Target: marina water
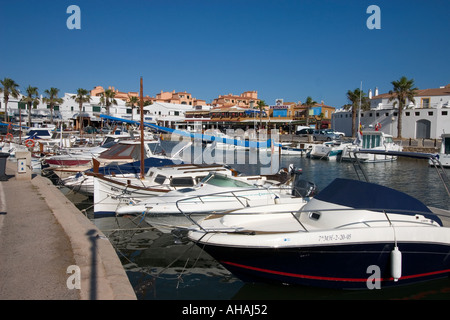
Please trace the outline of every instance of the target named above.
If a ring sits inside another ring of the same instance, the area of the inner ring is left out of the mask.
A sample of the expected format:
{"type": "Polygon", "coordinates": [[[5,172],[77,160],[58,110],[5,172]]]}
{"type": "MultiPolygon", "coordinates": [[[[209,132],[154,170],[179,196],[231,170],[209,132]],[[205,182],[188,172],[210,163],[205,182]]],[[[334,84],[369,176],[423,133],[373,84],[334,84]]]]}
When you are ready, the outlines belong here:
{"type": "MultiPolygon", "coordinates": [[[[355,291],[345,291],[274,284],[254,284],[244,283],[231,274],[200,248],[186,240],[177,240],[172,234],[163,234],[145,224],[141,217],[129,218],[109,218],[92,219],[94,223],[109,237],[119,256],[139,299],[146,300],[182,300],[277,299],[286,300],[317,299],[402,299],[410,300],[421,299],[450,299],[450,282],[448,278],[415,285],[377,290],[355,291]]],[[[371,182],[382,184],[405,192],[417,198],[429,206],[450,209],[450,201],[435,169],[422,160],[402,159],[391,162],[362,164],[371,182]]],[[[352,163],[335,161],[315,160],[304,157],[283,155],[279,159],[279,166],[288,168],[289,164],[302,169],[303,179],[314,182],[320,190],[324,188],[335,178],[358,178],[352,163]]],[[[244,174],[260,174],[260,166],[244,164],[230,165],[244,174]]]]}

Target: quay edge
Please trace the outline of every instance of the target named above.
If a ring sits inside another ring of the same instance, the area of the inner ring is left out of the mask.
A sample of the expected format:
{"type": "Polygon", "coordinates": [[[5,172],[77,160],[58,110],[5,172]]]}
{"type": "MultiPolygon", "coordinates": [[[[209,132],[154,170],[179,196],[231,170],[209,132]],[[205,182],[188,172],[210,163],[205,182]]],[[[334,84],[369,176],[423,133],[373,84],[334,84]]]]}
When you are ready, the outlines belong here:
{"type": "MultiPolygon", "coordinates": [[[[25,256],[23,261],[16,261],[14,266],[28,264],[32,269],[35,277],[27,279],[28,275],[14,269],[8,277],[14,277],[14,285],[10,286],[11,294],[3,292],[0,299],[46,299],[99,300],[138,300],[115,250],[105,235],[70,201],[47,178],[33,174],[31,180],[17,180],[14,175],[17,170],[17,161],[7,159],[6,172],[9,181],[2,181],[0,191],[5,194],[0,199],[5,199],[2,210],[7,211],[1,216],[0,231],[0,238],[8,237],[8,228],[18,229],[24,232],[33,232],[33,225],[24,220],[32,219],[35,214],[51,216],[49,221],[57,221],[43,227],[50,229],[44,234],[34,235],[33,242],[40,242],[40,238],[50,237],[54,234],[59,234],[58,239],[52,239],[53,243],[63,243],[68,241],[66,251],[53,253],[48,260],[41,257],[58,249],[42,247],[38,250],[30,251],[26,247],[36,246],[36,243],[26,243],[29,237],[20,238],[20,235],[10,235],[8,245],[13,248],[2,250],[4,254],[8,254],[8,260],[15,260],[17,250],[25,251],[32,257],[25,256]],[[69,289],[66,282],[73,273],[67,272],[68,260],[80,268],[80,289],[69,289]],[[50,279],[53,284],[51,288],[45,279],[50,279]],[[32,197],[38,204],[29,203],[32,197]],[[44,293],[43,287],[52,293],[44,293]],[[23,214],[21,208],[28,212],[23,214]],[[29,194],[20,191],[25,189],[29,194]],[[55,259],[55,254],[61,255],[55,259]],[[59,229],[58,233],[52,229],[59,229]],[[40,274],[44,276],[35,276],[40,274]]],[[[48,243],[47,239],[43,239],[42,243],[48,243]]],[[[8,268],[7,264],[3,263],[3,268],[8,268]]]]}

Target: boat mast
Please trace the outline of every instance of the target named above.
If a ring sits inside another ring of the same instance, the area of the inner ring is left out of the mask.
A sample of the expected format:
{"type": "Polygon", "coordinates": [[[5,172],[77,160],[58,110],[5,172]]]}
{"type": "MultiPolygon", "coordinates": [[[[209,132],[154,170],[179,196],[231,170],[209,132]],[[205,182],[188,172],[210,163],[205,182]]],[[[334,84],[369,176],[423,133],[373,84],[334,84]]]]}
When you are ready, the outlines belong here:
{"type": "Polygon", "coordinates": [[[140,178],[143,179],[144,177],[144,130],[143,103],[143,80],[141,76],[140,81],[140,141],[140,154],[141,161],[140,166],[140,178]]]}
{"type": "Polygon", "coordinates": [[[362,88],[362,82],[361,80],[360,89],[360,94],[358,114],[358,126],[357,128],[358,132],[358,136],[362,141],[361,132],[362,134],[361,125],[361,110],[362,88]]]}

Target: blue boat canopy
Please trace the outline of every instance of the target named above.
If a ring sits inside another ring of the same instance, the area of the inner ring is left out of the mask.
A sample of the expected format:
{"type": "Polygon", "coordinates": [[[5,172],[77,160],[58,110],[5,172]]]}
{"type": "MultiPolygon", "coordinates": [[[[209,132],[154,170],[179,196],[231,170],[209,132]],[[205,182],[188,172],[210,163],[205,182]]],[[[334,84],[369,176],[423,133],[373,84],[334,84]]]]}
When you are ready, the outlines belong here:
{"type": "Polygon", "coordinates": [[[383,211],[384,210],[409,215],[413,215],[420,213],[426,217],[433,220],[442,225],[441,221],[427,206],[417,199],[409,195],[397,190],[376,184],[362,181],[338,178],[332,182],[318,194],[313,198],[322,201],[357,209],[366,209],[383,211]]]}

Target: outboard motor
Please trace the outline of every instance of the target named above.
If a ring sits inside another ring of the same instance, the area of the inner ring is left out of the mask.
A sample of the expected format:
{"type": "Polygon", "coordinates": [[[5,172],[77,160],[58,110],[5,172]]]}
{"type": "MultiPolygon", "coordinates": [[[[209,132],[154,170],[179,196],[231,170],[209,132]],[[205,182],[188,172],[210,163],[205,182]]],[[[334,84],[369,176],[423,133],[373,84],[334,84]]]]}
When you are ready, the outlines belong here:
{"type": "Polygon", "coordinates": [[[318,193],[318,189],[316,185],[314,183],[301,179],[302,169],[293,168],[291,172],[294,176],[294,180],[292,186],[292,195],[296,197],[312,197],[318,193]]]}

